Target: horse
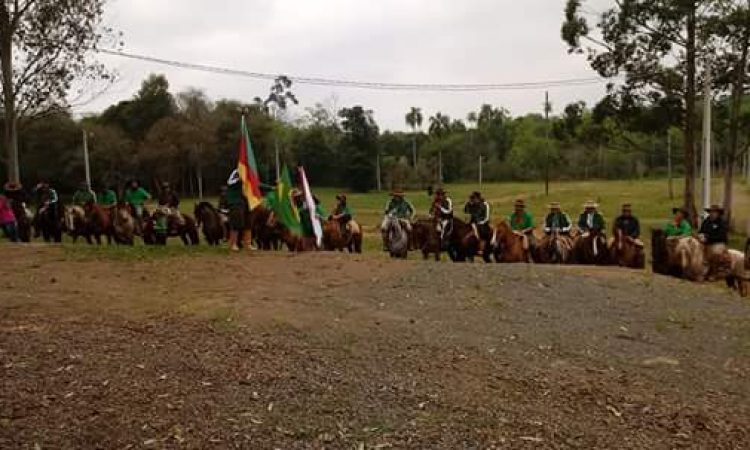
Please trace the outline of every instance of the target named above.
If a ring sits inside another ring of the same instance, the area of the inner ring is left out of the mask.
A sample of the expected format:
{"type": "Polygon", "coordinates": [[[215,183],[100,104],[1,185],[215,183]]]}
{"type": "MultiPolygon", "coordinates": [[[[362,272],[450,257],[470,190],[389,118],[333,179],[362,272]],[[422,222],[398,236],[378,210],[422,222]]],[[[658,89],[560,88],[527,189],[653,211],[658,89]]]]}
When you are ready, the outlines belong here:
{"type": "Polygon", "coordinates": [[[261,205],[247,212],[246,221],[246,229],[249,230],[258,247],[264,250],[277,250],[280,248],[282,228],[276,219],[272,210],[261,205]]]}
{"type": "Polygon", "coordinates": [[[412,232],[410,238],[409,250],[422,251],[423,259],[427,260],[430,255],[434,255],[435,261],[440,261],[441,257],[442,247],[441,238],[434,221],[430,219],[421,219],[412,224],[412,232]]]}
{"type": "Polygon", "coordinates": [[[725,278],[727,286],[732,289],[736,289],[742,298],[747,296],[747,286],[746,284],[749,280],[747,268],[747,254],[730,248],[727,252],[730,263],[729,271],[725,278]]]}
{"type": "Polygon", "coordinates": [[[62,234],[66,227],[65,222],[65,217],[64,207],[58,201],[50,206],[43,206],[38,209],[33,221],[35,232],[35,237],[42,237],[45,242],[49,242],[62,243],[62,234]]]}
{"type": "Polygon", "coordinates": [[[224,228],[220,214],[209,202],[200,202],[195,206],[194,211],[197,227],[202,227],[205,240],[210,245],[216,246],[220,245],[224,237],[224,228]]]}
{"type": "Polygon", "coordinates": [[[575,240],[574,251],[574,259],[576,263],[586,265],[608,265],[610,260],[606,237],[601,231],[589,231],[582,234],[575,240]]]}
{"type": "Polygon", "coordinates": [[[359,225],[356,221],[351,220],[345,226],[349,228],[347,233],[343,232],[340,222],[336,220],[327,220],[322,223],[323,233],[323,248],[328,251],[332,251],[336,250],[341,251],[345,249],[352,253],[362,253],[362,233],[359,225]]]}
{"type": "Polygon", "coordinates": [[[33,215],[24,202],[10,199],[10,205],[16,219],[18,236],[19,240],[26,243],[30,242],[32,234],[32,229],[33,215]]]}
{"type": "MultiPolygon", "coordinates": [[[[447,248],[448,254],[452,261],[457,262],[473,261],[479,250],[479,240],[474,231],[471,225],[457,218],[451,218],[449,224],[449,229],[443,234],[443,248],[447,248]]],[[[483,256],[485,262],[489,262],[489,255],[487,251],[483,256]]],[[[441,231],[441,225],[438,221],[436,225],[438,231],[441,231]]]]}
{"type": "Polygon", "coordinates": [[[134,237],[136,230],[136,224],[135,219],[131,213],[131,208],[125,204],[121,203],[114,206],[111,210],[112,236],[117,244],[130,245],[134,245],[134,237]]]}
{"type": "Polygon", "coordinates": [[[111,217],[109,211],[99,205],[91,203],[85,206],[84,209],[86,212],[86,238],[88,243],[92,244],[91,237],[93,237],[97,244],[101,246],[101,237],[106,236],[109,244],[112,244],[112,230],[111,217]]]}
{"type": "Polygon", "coordinates": [[[391,257],[394,258],[406,259],[408,255],[408,248],[409,240],[407,228],[402,224],[401,220],[392,215],[387,215],[384,222],[384,234],[386,243],[386,247],[391,257]]]}
{"type": "Polygon", "coordinates": [[[692,236],[686,237],[674,237],[666,239],[666,243],[668,259],[668,264],[670,268],[670,272],[677,273],[681,277],[693,281],[703,281],[706,277],[708,272],[703,245],[700,240],[692,236]]]}
{"type": "Polygon", "coordinates": [[[609,248],[610,259],[611,263],[623,267],[638,269],[645,269],[645,256],[642,244],[637,243],[635,239],[625,236],[621,229],[614,230],[614,238],[609,248]]]}
{"type": "Polygon", "coordinates": [[[531,262],[531,256],[528,242],[528,238],[513,231],[511,226],[505,219],[498,223],[493,231],[490,245],[496,262],[501,263],[516,263],[531,262]]]}
{"type": "Polygon", "coordinates": [[[158,208],[151,214],[144,212],[143,240],[148,245],[166,245],[167,237],[179,237],[185,246],[198,245],[200,240],[195,220],[190,216],[186,214],[182,214],[183,220],[181,224],[175,214],[168,214],[166,210],[162,208],[158,208]],[[166,221],[166,228],[164,231],[158,230],[157,223],[160,221],[166,221]]]}
{"type": "Polygon", "coordinates": [[[65,227],[68,234],[73,238],[73,242],[76,243],[79,237],[84,237],[89,244],[90,242],[90,236],[88,230],[87,215],[83,207],[80,206],[64,207],[64,215],[65,227]]]}
{"type": "Polygon", "coordinates": [[[536,256],[535,260],[541,263],[552,264],[568,264],[573,262],[574,253],[575,239],[568,235],[562,234],[559,230],[555,229],[543,238],[536,250],[536,256]]]}

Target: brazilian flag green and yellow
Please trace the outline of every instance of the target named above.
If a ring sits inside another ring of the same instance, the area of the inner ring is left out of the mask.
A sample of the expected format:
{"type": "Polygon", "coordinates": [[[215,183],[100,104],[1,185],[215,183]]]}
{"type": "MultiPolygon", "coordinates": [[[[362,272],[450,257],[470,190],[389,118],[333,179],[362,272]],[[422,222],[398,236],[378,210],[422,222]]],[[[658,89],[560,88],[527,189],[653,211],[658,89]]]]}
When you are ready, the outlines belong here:
{"type": "Polygon", "coordinates": [[[275,213],[277,220],[290,230],[291,233],[298,236],[302,234],[302,229],[298,211],[291,195],[293,187],[292,181],[287,167],[284,166],[277,184],[276,189],[270,192],[266,196],[266,203],[275,213]]]}

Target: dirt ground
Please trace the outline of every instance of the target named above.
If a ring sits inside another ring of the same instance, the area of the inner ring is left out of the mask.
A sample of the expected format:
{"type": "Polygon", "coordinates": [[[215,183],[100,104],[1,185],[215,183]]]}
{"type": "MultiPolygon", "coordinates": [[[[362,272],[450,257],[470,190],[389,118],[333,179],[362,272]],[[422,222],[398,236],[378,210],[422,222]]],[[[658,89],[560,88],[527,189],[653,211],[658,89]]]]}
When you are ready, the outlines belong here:
{"type": "Polygon", "coordinates": [[[750,303],[717,286],[701,286],[640,272],[597,268],[444,264],[389,261],[372,256],[354,257],[333,254],[228,256],[206,254],[139,259],[77,257],[64,249],[1,247],[0,256],[0,448],[160,448],[339,449],[402,448],[436,449],[546,448],[750,448],[750,303]]]}

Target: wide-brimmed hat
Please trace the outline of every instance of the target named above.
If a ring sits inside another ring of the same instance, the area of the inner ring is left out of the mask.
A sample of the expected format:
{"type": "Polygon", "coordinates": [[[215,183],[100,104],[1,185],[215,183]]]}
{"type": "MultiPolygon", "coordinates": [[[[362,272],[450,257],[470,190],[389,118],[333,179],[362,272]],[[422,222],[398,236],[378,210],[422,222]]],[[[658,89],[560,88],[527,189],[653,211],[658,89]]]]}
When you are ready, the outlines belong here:
{"type": "Polygon", "coordinates": [[[346,194],[341,193],[336,195],[336,200],[345,201],[347,200],[347,198],[346,194]]]}
{"type": "Polygon", "coordinates": [[[400,189],[394,189],[390,194],[390,196],[395,197],[404,197],[404,191],[400,189]]]}
{"type": "Polygon", "coordinates": [[[560,202],[550,202],[548,206],[549,209],[561,209],[561,205],[560,202]]]}
{"type": "Polygon", "coordinates": [[[3,186],[4,191],[17,191],[21,189],[22,187],[20,183],[15,182],[11,181],[7,181],[3,186]]]}
{"type": "Polygon", "coordinates": [[[519,198],[515,200],[514,205],[516,207],[520,207],[525,208],[525,202],[524,200],[519,198]]]}
{"type": "Polygon", "coordinates": [[[632,210],[632,204],[630,203],[623,203],[621,207],[622,210],[632,210]]]}
{"type": "Polygon", "coordinates": [[[481,193],[479,191],[475,191],[470,194],[470,198],[474,198],[478,199],[482,197],[481,193]]]}
{"type": "Polygon", "coordinates": [[[434,193],[437,195],[443,195],[447,193],[447,192],[444,188],[440,187],[438,187],[435,191],[434,193]]]}
{"type": "Polygon", "coordinates": [[[704,210],[709,213],[715,211],[719,213],[719,214],[723,214],[725,212],[724,208],[719,205],[715,204],[714,204],[704,210]]]}
{"type": "Polygon", "coordinates": [[[586,209],[598,209],[599,205],[596,202],[592,200],[585,202],[583,206],[586,209]]]}
{"type": "Polygon", "coordinates": [[[686,209],[682,207],[675,207],[671,209],[673,214],[681,213],[685,216],[687,216],[689,215],[686,209]]]}

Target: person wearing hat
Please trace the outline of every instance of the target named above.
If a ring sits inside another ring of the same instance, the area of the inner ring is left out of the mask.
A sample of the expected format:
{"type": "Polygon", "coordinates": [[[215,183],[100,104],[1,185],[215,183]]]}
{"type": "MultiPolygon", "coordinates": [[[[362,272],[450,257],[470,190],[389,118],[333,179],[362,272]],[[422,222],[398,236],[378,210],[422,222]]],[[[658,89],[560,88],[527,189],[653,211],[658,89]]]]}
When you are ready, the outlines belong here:
{"type": "Polygon", "coordinates": [[[492,231],[489,223],[491,218],[491,211],[489,203],[483,198],[480,192],[474,191],[470,196],[464,207],[464,213],[469,216],[469,222],[473,229],[475,235],[479,241],[479,253],[483,255],[488,242],[491,240],[492,231]]]}
{"type": "Polygon", "coordinates": [[[39,216],[48,215],[49,223],[56,223],[59,218],[59,198],[55,189],[46,181],[39,182],[34,190],[38,196],[38,204],[37,215],[39,216]]]}
{"type": "Polygon", "coordinates": [[[533,249],[536,245],[536,239],[533,232],[535,228],[533,217],[526,209],[525,201],[519,198],[514,203],[514,211],[508,218],[511,228],[514,233],[523,237],[524,239],[524,248],[529,249],[529,248],[533,249]]]}
{"type": "Polygon", "coordinates": [[[172,215],[179,226],[185,226],[185,220],[179,209],[180,199],[171,187],[170,183],[166,181],[162,183],[158,199],[158,207],[163,210],[167,217],[172,215]]]}
{"type": "Polygon", "coordinates": [[[452,230],[453,206],[452,199],[448,196],[446,191],[442,188],[438,188],[435,192],[433,202],[429,212],[430,216],[437,219],[439,222],[439,227],[441,242],[445,242],[445,236],[451,234],[452,230]]]}
{"type": "Polygon", "coordinates": [[[714,205],[704,210],[709,214],[702,223],[699,232],[699,238],[705,246],[706,252],[705,252],[709,266],[709,277],[714,277],[722,266],[727,266],[730,262],[727,257],[728,231],[728,226],[724,217],[724,209],[718,205],[714,205]]]}
{"type": "Polygon", "coordinates": [[[142,187],[136,179],[130,180],[130,182],[123,195],[123,201],[132,207],[136,218],[136,227],[139,228],[143,217],[144,206],[146,202],[152,198],[150,194],[142,187]]]}
{"type": "MultiPolygon", "coordinates": [[[[412,204],[406,199],[403,191],[399,190],[396,190],[390,194],[391,197],[385,208],[385,216],[393,216],[401,220],[406,226],[408,231],[411,231],[411,222],[415,214],[415,210],[412,204]]],[[[381,228],[385,230],[385,220],[381,228]]]]}
{"type": "Polygon", "coordinates": [[[685,209],[681,208],[673,208],[673,218],[666,226],[664,230],[665,236],[668,238],[673,238],[688,237],[692,235],[692,227],[687,219],[688,215],[689,215],[685,209]]]}
{"type": "Polygon", "coordinates": [[[227,215],[229,230],[229,245],[231,251],[239,251],[240,239],[247,249],[252,249],[251,240],[251,236],[247,230],[246,221],[248,210],[247,200],[243,194],[243,190],[242,185],[238,171],[234,170],[228,179],[225,194],[225,205],[227,209],[227,215]]]}
{"type": "Polygon", "coordinates": [[[643,248],[643,244],[640,238],[640,224],[638,218],[633,215],[632,210],[632,206],[629,202],[622,205],[621,214],[615,219],[613,227],[613,234],[616,235],[621,234],[623,238],[643,248]]]}
{"type": "Polygon", "coordinates": [[[73,204],[80,207],[84,208],[91,204],[96,204],[97,200],[95,194],[91,190],[86,182],[80,182],[78,189],[74,193],[72,200],[73,204]]]}
{"type": "Polygon", "coordinates": [[[603,233],[605,229],[605,221],[602,215],[598,211],[598,204],[593,201],[589,201],[584,204],[584,212],[579,217],[578,224],[577,224],[582,233],[586,234],[590,233],[599,234],[603,233]]]}
{"type": "Polygon", "coordinates": [[[561,210],[561,206],[559,202],[554,202],[549,204],[549,212],[545,219],[544,233],[548,235],[555,231],[556,231],[562,234],[569,234],[572,226],[569,216],[561,210]]]}
{"type": "Polygon", "coordinates": [[[341,193],[336,196],[337,203],[329,219],[337,221],[339,224],[341,232],[347,239],[350,233],[349,224],[353,219],[353,214],[351,209],[347,203],[347,198],[345,194],[341,193]]]}

